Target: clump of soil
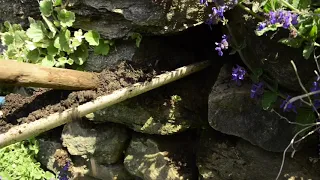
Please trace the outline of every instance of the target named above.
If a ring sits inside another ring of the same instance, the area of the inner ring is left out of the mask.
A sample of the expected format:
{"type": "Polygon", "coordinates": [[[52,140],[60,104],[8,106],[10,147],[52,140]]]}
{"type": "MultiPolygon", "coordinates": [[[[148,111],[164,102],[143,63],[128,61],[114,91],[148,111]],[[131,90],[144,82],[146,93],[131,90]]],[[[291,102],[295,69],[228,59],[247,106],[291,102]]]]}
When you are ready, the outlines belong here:
{"type": "Polygon", "coordinates": [[[114,91],[131,85],[138,82],[149,80],[157,74],[159,74],[153,70],[145,70],[132,63],[122,62],[120,64],[112,68],[106,69],[96,75],[100,78],[100,83],[98,88],[94,90],[70,91],[63,90],[41,89],[34,92],[32,96],[28,97],[25,97],[19,94],[10,94],[6,96],[6,102],[0,110],[3,114],[0,120],[0,133],[5,132],[13,126],[34,121],[41,118],[46,117],[53,113],[60,112],[65,110],[85,103],[91,101],[100,96],[108,94],[114,91]]]}

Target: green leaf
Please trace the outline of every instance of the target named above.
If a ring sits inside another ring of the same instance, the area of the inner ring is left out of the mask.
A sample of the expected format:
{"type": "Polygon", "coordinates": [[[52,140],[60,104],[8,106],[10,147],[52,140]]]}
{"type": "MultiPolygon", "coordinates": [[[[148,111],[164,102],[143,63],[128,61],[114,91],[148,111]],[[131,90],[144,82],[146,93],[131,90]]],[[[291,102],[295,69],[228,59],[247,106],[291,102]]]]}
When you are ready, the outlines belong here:
{"type": "Polygon", "coordinates": [[[54,55],[58,54],[59,50],[60,49],[58,49],[54,46],[54,42],[51,42],[47,48],[47,53],[52,56],[56,56],[54,55]]]}
{"type": "Polygon", "coordinates": [[[82,44],[82,40],[84,37],[81,29],[78,29],[80,30],[74,32],[74,37],[72,39],[72,45],[74,49],[82,44]]]}
{"type": "Polygon", "coordinates": [[[311,39],[316,40],[317,38],[317,31],[318,33],[317,29],[317,25],[313,25],[312,29],[310,30],[309,35],[311,39]]]}
{"type": "Polygon", "coordinates": [[[99,45],[94,48],[94,53],[96,54],[103,55],[107,55],[109,53],[110,47],[108,43],[107,43],[102,39],[100,39],[99,44],[99,45]]]}
{"type": "Polygon", "coordinates": [[[282,27],[281,26],[280,24],[276,24],[274,25],[270,25],[259,31],[257,29],[255,32],[257,36],[261,36],[267,32],[270,31],[276,31],[278,27],[282,27]]]}
{"type": "MultiPolygon", "coordinates": [[[[296,122],[302,124],[306,124],[315,123],[316,121],[316,117],[313,111],[311,110],[313,109],[300,108],[298,109],[297,110],[296,122]]],[[[303,129],[306,126],[302,126],[296,125],[296,132],[297,132],[303,129]]],[[[302,132],[301,136],[305,135],[307,132],[307,131],[303,133],[302,132]]]]}
{"type": "Polygon", "coordinates": [[[58,18],[60,21],[60,25],[63,27],[71,27],[75,21],[75,13],[74,13],[70,11],[65,10],[67,9],[62,9],[62,10],[58,12],[58,18]]]}
{"type": "Polygon", "coordinates": [[[297,38],[284,38],[279,40],[279,42],[284,44],[290,47],[297,48],[301,47],[302,43],[304,40],[304,39],[300,37],[295,37],[297,38]]]}
{"type": "Polygon", "coordinates": [[[13,44],[14,40],[14,37],[11,33],[7,32],[3,34],[2,33],[1,38],[2,44],[8,46],[12,44],[13,44]]]}
{"type": "Polygon", "coordinates": [[[77,47],[77,50],[72,54],[69,55],[70,59],[72,59],[76,64],[81,65],[87,60],[88,56],[88,47],[84,44],[80,45],[82,46],[77,47]]]}
{"type": "Polygon", "coordinates": [[[312,43],[310,43],[306,45],[305,46],[303,50],[303,56],[305,59],[309,59],[310,56],[314,49],[314,44],[312,43]]]}
{"type": "Polygon", "coordinates": [[[54,47],[55,47],[61,50],[62,51],[66,51],[64,52],[71,53],[72,51],[72,49],[70,47],[70,34],[71,34],[69,30],[67,29],[65,30],[61,30],[58,37],[55,39],[54,43],[54,47]]]}
{"type": "Polygon", "coordinates": [[[57,29],[53,23],[47,18],[44,16],[42,16],[47,25],[49,29],[52,33],[52,34],[48,36],[50,39],[54,38],[58,30],[57,29]]]}
{"type": "Polygon", "coordinates": [[[14,34],[14,40],[16,48],[21,48],[25,45],[25,41],[29,39],[28,38],[25,31],[24,31],[18,30],[20,31],[16,31],[14,34]]]}
{"type": "Polygon", "coordinates": [[[51,16],[51,15],[53,11],[53,7],[52,0],[43,0],[39,2],[40,6],[40,11],[42,14],[43,15],[47,17],[51,16]]]}
{"type": "Polygon", "coordinates": [[[33,63],[37,63],[39,59],[40,55],[40,54],[38,49],[34,49],[36,50],[29,51],[27,55],[27,59],[33,63]]]}
{"type": "Polygon", "coordinates": [[[132,39],[136,39],[136,46],[139,47],[140,47],[140,44],[142,39],[142,35],[138,33],[133,33],[131,36],[132,39]]]}
{"type": "Polygon", "coordinates": [[[272,105],[277,99],[277,93],[271,91],[267,91],[265,92],[264,93],[262,99],[262,106],[264,110],[265,110],[269,109],[272,105]]]}
{"type": "Polygon", "coordinates": [[[42,66],[53,67],[55,64],[56,63],[53,57],[53,56],[48,55],[48,56],[45,57],[41,62],[41,64],[42,66]]]}
{"type": "Polygon", "coordinates": [[[54,65],[57,67],[65,67],[65,63],[66,64],[72,65],[73,63],[72,59],[71,61],[65,57],[60,57],[59,59],[58,57],[58,62],[54,65]]]}
{"type": "Polygon", "coordinates": [[[311,0],[290,0],[289,3],[294,7],[300,10],[307,9],[311,3],[311,0]]]}
{"type": "Polygon", "coordinates": [[[34,23],[30,24],[30,28],[28,29],[26,33],[28,37],[32,39],[34,41],[32,42],[37,42],[41,41],[44,37],[45,36],[43,31],[42,26],[40,22],[36,22],[38,23],[34,23]]]}
{"type": "Polygon", "coordinates": [[[62,4],[62,0],[52,0],[54,1],[53,6],[60,6],[62,4]]]}
{"type": "Polygon", "coordinates": [[[95,46],[99,45],[99,42],[100,36],[98,32],[91,30],[89,31],[88,32],[84,34],[85,39],[89,44],[90,45],[95,46]]]}
{"type": "Polygon", "coordinates": [[[261,68],[257,68],[255,69],[254,69],[252,74],[250,76],[252,80],[254,83],[258,83],[260,80],[259,79],[260,77],[263,73],[263,69],[261,68]]]}

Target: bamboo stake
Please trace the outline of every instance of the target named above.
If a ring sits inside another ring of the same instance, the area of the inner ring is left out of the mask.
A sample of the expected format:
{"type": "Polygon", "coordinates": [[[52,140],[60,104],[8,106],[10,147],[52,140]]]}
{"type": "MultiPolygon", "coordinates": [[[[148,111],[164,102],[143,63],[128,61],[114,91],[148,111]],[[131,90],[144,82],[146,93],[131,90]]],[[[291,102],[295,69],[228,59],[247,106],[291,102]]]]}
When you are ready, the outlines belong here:
{"type": "Polygon", "coordinates": [[[88,114],[115,104],[123,101],[146,92],[164,85],[177,80],[208,67],[211,64],[210,61],[206,61],[198,63],[191,65],[182,67],[170,72],[164,73],[154,78],[149,82],[137,83],[129,87],[117,90],[110,94],[103,96],[101,96],[94,100],[84,104],[72,109],[68,109],[60,113],[55,113],[45,118],[40,119],[30,123],[26,123],[12,128],[8,131],[0,135],[0,148],[14,143],[20,141],[36,136],[44,132],[52,129],[62,125],[71,121],[75,116],[82,117],[88,114]]]}
{"type": "Polygon", "coordinates": [[[99,80],[97,76],[93,73],[67,69],[58,68],[50,67],[46,67],[34,64],[19,62],[12,60],[0,60],[0,83],[22,86],[38,87],[58,89],[69,90],[74,90],[95,89],[99,84],[99,80]]]}

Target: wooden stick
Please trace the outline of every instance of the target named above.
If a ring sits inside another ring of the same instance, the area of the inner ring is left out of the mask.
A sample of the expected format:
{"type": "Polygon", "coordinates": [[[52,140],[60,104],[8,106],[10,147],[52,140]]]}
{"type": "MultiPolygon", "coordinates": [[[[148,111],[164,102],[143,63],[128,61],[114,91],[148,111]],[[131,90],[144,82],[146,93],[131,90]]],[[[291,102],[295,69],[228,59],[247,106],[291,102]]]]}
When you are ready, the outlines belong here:
{"type": "Polygon", "coordinates": [[[22,86],[38,87],[58,89],[69,90],[76,90],[93,89],[97,87],[99,83],[99,79],[97,77],[94,73],[78,71],[74,70],[50,67],[46,67],[34,64],[19,62],[12,60],[0,60],[0,83],[22,86]]]}
{"type": "Polygon", "coordinates": [[[72,120],[75,116],[82,117],[90,113],[94,112],[123,101],[146,92],[164,85],[182,78],[193,73],[201,70],[209,66],[211,61],[206,61],[204,62],[198,63],[191,65],[182,67],[170,72],[165,73],[155,77],[149,82],[147,81],[143,83],[136,83],[129,87],[117,90],[110,94],[103,96],[101,96],[94,100],[81,105],[75,108],[71,108],[66,110],[61,113],[55,113],[45,118],[40,119],[30,123],[26,123],[12,128],[6,132],[0,135],[0,148],[31,137],[34,137],[44,132],[52,129],[62,125],[72,120]]]}

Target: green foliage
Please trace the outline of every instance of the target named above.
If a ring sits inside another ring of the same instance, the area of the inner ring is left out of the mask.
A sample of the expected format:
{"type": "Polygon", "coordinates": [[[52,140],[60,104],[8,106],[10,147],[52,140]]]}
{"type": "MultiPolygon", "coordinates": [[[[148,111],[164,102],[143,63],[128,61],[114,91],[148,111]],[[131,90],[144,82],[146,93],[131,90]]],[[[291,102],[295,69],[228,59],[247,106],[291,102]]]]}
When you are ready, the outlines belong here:
{"type": "Polygon", "coordinates": [[[48,180],[55,177],[51,172],[45,171],[40,167],[40,163],[35,160],[35,158],[39,150],[39,146],[38,142],[34,139],[30,140],[19,142],[0,149],[0,175],[2,178],[2,180],[44,180],[44,179],[48,180]]]}
{"type": "Polygon", "coordinates": [[[262,106],[264,110],[266,110],[270,108],[273,104],[275,102],[276,102],[278,96],[276,92],[270,91],[265,91],[262,98],[262,106]]]}
{"type": "Polygon", "coordinates": [[[142,40],[142,35],[138,33],[133,33],[131,36],[131,38],[136,40],[136,46],[139,47],[140,47],[140,44],[142,40]]]}
{"type": "MultiPolygon", "coordinates": [[[[320,27],[320,9],[316,9],[312,8],[312,0],[290,0],[286,1],[282,0],[265,0],[258,4],[263,8],[260,8],[262,12],[267,13],[271,11],[275,12],[285,10],[292,13],[296,14],[299,16],[298,20],[298,24],[293,26],[291,25],[288,29],[290,33],[289,37],[281,39],[279,42],[284,44],[290,47],[297,48],[303,47],[303,58],[308,59],[313,52],[316,46],[320,46],[316,41],[318,37],[318,30],[320,27]]],[[[256,30],[256,35],[261,36],[268,32],[272,31],[274,32],[283,26],[282,24],[277,22],[276,24],[269,24],[263,29],[256,30]]]]}
{"type": "Polygon", "coordinates": [[[99,33],[93,30],[84,33],[81,29],[74,31],[70,30],[75,20],[75,14],[72,12],[64,8],[65,6],[61,0],[43,0],[39,2],[39,7],[42,17],[42,21],[29,18],[30,27],[26,31],[18,24],[10,24],[9,22],[5,22],[3,31],[0,35],[2,44],[7,46],[7,50],[3,53],[2,58],[16,60],[22,62],[27,62],[46,66],[65,67],[66,64],[71,65],[75,64],[78,65],[83,65],[87,59],[89,54],[88,49],[92,46],[95,54],[102,55],[107,55],[113,42],[101,39],[99,33]]]}

